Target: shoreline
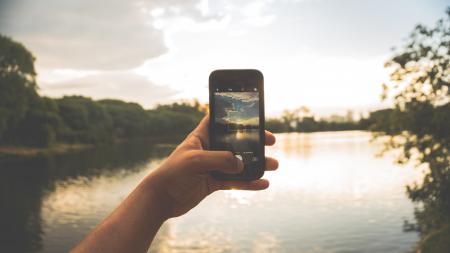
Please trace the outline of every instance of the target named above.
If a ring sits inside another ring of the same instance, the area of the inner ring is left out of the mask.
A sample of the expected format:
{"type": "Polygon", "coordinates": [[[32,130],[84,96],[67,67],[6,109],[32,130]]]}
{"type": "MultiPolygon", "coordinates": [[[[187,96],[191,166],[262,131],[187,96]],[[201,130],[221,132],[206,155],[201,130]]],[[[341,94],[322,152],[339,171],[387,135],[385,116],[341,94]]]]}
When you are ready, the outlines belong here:
{"type": "Polygon", "coordinates": [[[15,158],[30,158],[42,156],[47,155],[60,155],[68,153],[101,147],[105,145],[117,145],[130,143],[137,142],[154,142],[153,145],[168,145],[172,146],[172,144],[181,140],[185,138],[185,136],[169,136],[149,138],[135,139],[118,139],[108,144],[104,143],[100,144],[94,144],[76,143],[72,144],[64,143],[59,143],[55,144],[50,147],[42,148],[37,147],[17,146],[0,146],[0,162],[2,159],[15,158]]]}
{"type": "Polygon", "coordinates": [[[50,147],[44,148],[31,147],[21,146],[0,146],[0,158],[5,157],[17,156],[18,157],[34,157],[42,155],[55,154],[57,155],[75,151],[87,149],[96,147],[92,144],[66,144],[60,143],[62,144],[56,144],[50,147]]]}
{"type": "MultiPolygon", "coordinates": [[[[108,144],[89,144],[77,143],[73,144],[63,143],[57,143],[50,147],[44,148],[33,147],[19,146],[0,146],[0,160],[3,158],[9,158],[13,157],[24,158],[30,158],[45,155],[57,155],[89,149],[102,146],[108,144]]],[[[115,140],[110,144],[114,145],[130,143],[135,142],[154,142],[155,145],[165,145],[163,144],[171,145],[182,140],[187,136],[179,136],[163,136],[150,138],[134,139],[119,139],[115,140]]],[[[273,134],[294,133],[313,133],[334,132],[357,131],[361,131],[361,130],[345,130],[346,131],[325,131],[303,132],[276,132],[273,134]]],[[[363,132],[368,130],[362,130],[363,132]]]]}

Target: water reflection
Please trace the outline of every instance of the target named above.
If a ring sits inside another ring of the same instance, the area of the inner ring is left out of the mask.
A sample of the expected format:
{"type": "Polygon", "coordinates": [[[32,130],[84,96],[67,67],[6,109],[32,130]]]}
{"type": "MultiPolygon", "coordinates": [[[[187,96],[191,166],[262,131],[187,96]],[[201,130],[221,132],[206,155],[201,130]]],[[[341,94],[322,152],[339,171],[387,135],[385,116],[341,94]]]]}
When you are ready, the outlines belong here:
{"type": "MultiPolygon", "coordinates": [[[[341,132],[339,133],[289,134],[278,135],[278,145],[267,150],[270,155],[280,158],[281,169],[277,172],[265,175],[272,181],[269,190],[261,192],[227,191],[213,194],[187,215],[168,221],[159,232],[149,252],[335,252],[405,252],[410,250],[418,239],[416,233],[402,233],[403,219],[413,219],[413,206],[404,193],[404,185],[421,175],[410,168],[396,167],[390,157],[376,158],[375,154],[379,148],[378,144],[369,143],[370,134],[363,132],[341,132]]],[[[1,214],[0,218],[1,252],[60,252],[68,250],[82,238],[124,198],[142,178],[168,154],[172,146],[161,148],[142,143],[108,147],[63,156],[42,158],[13,165],[2,165],[2,170],[6,172],[1,178],[1,214]]]]}
{"type": "MultiPolygon", "coordinates": [[[[134,175],[138,177],[137,171],[145,173],[144,169],[168,154],[172,147],[168,146],[153,146],[146,143],[132,143],[128,144],[108,146],[59,156],[50,156],[10,161],[1,163],[2,175],[0,182],[0,252],[59,252],[67,250],[86,234],[91,228],[114,207],[126,193],[119,195],[115,192],[108,191],[109,184],[126,175],[134,175]],[[115,195],[115,198],[107,198],[108,193],[115,195]]],[[[130,188],[138,181],[136,177],[129,187],[130,188]]]]}
{"type": "Polygon", "coordinates": [[[374,155],[380,147],[376,144],[370,144],[371,135],[364,132],[343,132],[339,133],[293,134],[282,134],[277,136],[278,146],[268,149],[269,154],[279,158],[281,166],[277,173],[267,173],[266,177],[272,181],[268,192],[249,192],[235,191],[218,193],[207,199],[199,207],[175,222],[174,239],[179,244],[195,245],[202,244],[204,240],[215,245],[215,252],[246,252],[259,251],[264,244],[269,252],[406,252],[411,250],[417,240],[417,234],[402,232],[403,219],[413,217],[413,206],[405,195],[405,184],[420,176],[419,172],[393,165],[390,157],[376,158],[374,155]],[[206,228],[218,230],[210,233],[220,235],[220,239],[215,242],[212,235],[205,234],[206,228]]]}
{"type": "Polygon", "coordinates": [[[315,197],[326,195],[342,198],[356,198],[370,194],[380,195],[387,194],[392,191],[397,191],[407,183],[411,182],[421,175],[419,171],[412,171],[408,168],[396,167],[391,164],[392,160],[388,156],[383,159],[375,159],[374,155],[381,146],[369,143],[371,136],[364,132],[354,131],[350,132],[339,132],[279,135],[280,147],[269,151],[274,156],[279,157],[285,170],[270,176],[272,181],[283,186],[281,190],[290,190],[314,193],[315,197]]]}
{"type": "Polygon", "coordinates": [[[26,252],[38,250],[41,246],[42,237],[41,200],[45,190],[41,187],[41,183],[46,179],[33,171],[27,173],[19,168],[11,172],[2,168],[3,175],[0,178],[0,252],[26,252]]]}

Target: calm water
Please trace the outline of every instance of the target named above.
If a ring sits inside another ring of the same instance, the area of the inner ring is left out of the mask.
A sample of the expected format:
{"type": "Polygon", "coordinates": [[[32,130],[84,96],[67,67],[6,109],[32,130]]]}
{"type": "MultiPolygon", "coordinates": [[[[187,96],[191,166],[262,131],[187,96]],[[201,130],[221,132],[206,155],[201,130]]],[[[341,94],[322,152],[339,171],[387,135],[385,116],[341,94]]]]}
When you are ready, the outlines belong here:
{"type": "MultiPolygon", "coordinates": [[[[403,232],[402,227],[404,219],[413,221],[413,204],[406,198],[404,185],[421,176],[418,172],[407,166],[394,166],[392,156],[376,157],[381,145],[369,142],[370,134],[363,132],[331,132],[308,134],[279,134],[277,146],[266,149],[267,153],[278,158],[281,164],[279,171],[267,173],[265,177],[272,181],[270,189],[260,192],[231,191],[215,193],[186,215],[169,221],[163,226],[149,251],[154,252],[383,252],[409,252],[418,240],[418,235],[413,232],[403,232]]],[[[147,173],[153,169],[170,152],[171,146],[153,146],[142,143],[104,148],[63,156],[43,158],[12,165],[2,165],[0,196],[0,252],[61,252],[70,249],[120,202],[147,173]]]]}

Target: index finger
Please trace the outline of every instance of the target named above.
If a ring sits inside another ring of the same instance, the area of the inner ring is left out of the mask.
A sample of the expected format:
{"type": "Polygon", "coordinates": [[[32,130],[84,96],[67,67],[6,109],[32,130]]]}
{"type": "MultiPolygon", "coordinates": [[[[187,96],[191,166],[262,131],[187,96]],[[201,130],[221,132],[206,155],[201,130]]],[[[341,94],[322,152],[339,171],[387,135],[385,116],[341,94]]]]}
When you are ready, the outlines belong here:
{"type": "Polygon", "coordinates": [[[193,135],[200,139],[201,142],[204,149],[208,149],[209,147],[209,115],[206,115],[200,122],[196,128],[192,131],[190,135],[193,135]]]}
{"type": "Polygon", "coordinates": [[[265,130],[265,145],[268,146],[274,145],[276,141],[276,139],[273,133],[269,132],[270,131],[265,130]]]}

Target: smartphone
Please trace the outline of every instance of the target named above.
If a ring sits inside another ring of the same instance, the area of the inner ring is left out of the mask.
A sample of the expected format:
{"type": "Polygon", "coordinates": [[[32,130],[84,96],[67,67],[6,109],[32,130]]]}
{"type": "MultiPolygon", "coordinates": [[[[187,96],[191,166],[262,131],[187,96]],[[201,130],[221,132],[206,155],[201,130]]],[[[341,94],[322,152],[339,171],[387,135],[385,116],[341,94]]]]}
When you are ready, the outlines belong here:
{"type": "Polygon", "coordinates": [[[210,150],[225,150],[230,151],[236,156],[244,162],[244,169],[242,173],[236,174],[228,174],[215,171],[212,172],[213,177],[222,180],[254,180],[262,177],[265,170],[265,149],[264,84],[263,75],[260,71],[252,69],[244,69],[240,70],[216,70],[211,73],[209,77],[209,100],[210,122],[209,128],[210,144],[210,150]]]}

